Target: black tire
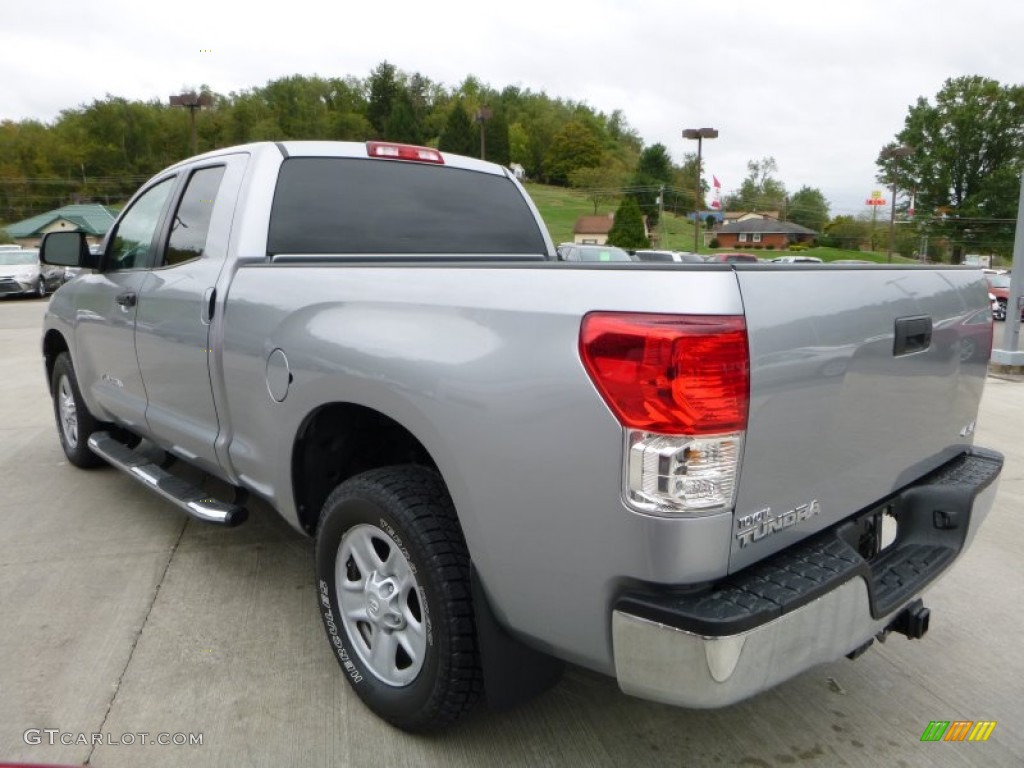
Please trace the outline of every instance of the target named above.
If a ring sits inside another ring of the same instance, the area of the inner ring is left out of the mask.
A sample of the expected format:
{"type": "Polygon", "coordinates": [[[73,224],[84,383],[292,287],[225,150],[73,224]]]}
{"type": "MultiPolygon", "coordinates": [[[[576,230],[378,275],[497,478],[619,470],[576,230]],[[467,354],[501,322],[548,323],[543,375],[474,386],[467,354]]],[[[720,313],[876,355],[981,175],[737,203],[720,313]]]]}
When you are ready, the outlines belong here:
{"type": "Polygon", "coordinates": [[[994,320],[999,321],[1005,321],[1007,314],[1007,301],[1002,299],[997,299],[997,306],[993,312],[994,320]]]}
{"type": "Polygon", "coordinates": [[[47,291],[45,281],[41,275],[38,280],[34,294],[36,298],[45,298],[47,295],[47,291]]]}
{"type": "Polygon", "coordinates": [[[406,731],[436,730],[454,721],[474,705],[483,688],[471,598],[469,556],[450,497],[437,472],[413,465],[369,470],[342,483],[330,494],[321,511],[316,540],[316,568],[319,605],[327,636],[350,685],[368,708],[390,723],[406,731]],[[381,651],[388,664],[368,659],[379,639],[386,636],[397,652],[381,651]],[[424,643],[419,662],[404,650],[403,641],[424,643]],[[353,605],[364,605],[363,620],[350,618],[353,605]],[[362,552],[377,557],[360,567],[355,558],[362,552]],[[335,572],[341,554],[346,555],[340,574],[335,572]],[[342,589],[349,613],[341,613],[342,589]],[[388,619],[405,625],[388,630],[388,619]],[[373,552],[360,547],[370,542],[373,552]]]}
{"type": "Polygon", "coordinates": [[[94,418],[87,408],[82,398],[69,353],[61,352],[55,360],[51,382],[51,389],[57,430],[64,453],[70,462],[79,468],[92,468],[104,464],[103,460],[91,451],[87,445],[88,438],[95,432],[103,430],[108,426],[94,418]],[[69,423],[68,416],[73,416],[74,424],[69,423]],[[68,409],[73,403],[73,413],[69,414],[68,409]]]}

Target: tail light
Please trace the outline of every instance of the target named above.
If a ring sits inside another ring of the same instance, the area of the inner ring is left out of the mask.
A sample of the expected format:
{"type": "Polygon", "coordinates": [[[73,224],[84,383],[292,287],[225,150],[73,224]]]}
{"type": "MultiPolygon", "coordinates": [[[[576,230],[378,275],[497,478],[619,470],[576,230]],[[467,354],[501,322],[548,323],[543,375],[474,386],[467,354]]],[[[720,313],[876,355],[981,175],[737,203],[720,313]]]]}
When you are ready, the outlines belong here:
{"type": "Polygon", "coordinates": [[[612,313],[591,313],[583,319],[579,347],[584,366],[602,397],[625,429],[624,499],[631,507],[643,512],[666,515],[709,514],[732,506],[749,405],[749,356],[745,323],[743,316],[695,316],[612,313]]]}

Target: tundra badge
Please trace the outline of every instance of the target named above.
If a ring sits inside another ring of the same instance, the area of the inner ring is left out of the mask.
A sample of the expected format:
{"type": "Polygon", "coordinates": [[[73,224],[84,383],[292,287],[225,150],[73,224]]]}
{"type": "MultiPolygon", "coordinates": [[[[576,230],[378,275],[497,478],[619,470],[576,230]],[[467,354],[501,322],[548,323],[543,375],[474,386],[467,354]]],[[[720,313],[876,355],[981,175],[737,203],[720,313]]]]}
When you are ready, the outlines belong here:
{"type": "Polygon", "coordinates": [[[761,510],[738,518],[736,537],[739,541],[740,548],[760,540],[776,532],[790,527],[798,523],[820,514],[820,505],[817,499],[778,515],[773,515],[770,507],[761,510]]]}

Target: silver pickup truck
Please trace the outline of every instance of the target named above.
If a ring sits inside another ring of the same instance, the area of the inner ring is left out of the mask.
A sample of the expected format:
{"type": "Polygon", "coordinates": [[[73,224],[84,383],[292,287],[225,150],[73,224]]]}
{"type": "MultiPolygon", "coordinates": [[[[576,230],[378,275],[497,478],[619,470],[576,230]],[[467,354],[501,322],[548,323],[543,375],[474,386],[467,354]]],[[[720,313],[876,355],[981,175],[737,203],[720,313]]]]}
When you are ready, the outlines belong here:
{"type": "Polygon", "coordinates": [[[858,654],[889,632],[921,638],[930,620],[919,596],[966,548],[992,506],[1003,457],[972,445],[993,332],[984,283],[976,269],[560,262],[536,209],[512,175],[502,167],[429,149],[384,143],[260,143],[212,152],[170,167],[145,184],[125,208],[96,256],[77,233],[49,234],[41,247],[46,263],[87,270],[55,293],[46,316],[42,347],[61,444],[71,464],[117,467],[198,519],[230,526],[245,520],[247,497],[263,498],[297,529],[315,538],[317,596],[328,640],[352,688],[375,713],[409,731],[443,727],[484,695],[495,708],[514,704],[552,685],[566,661],[612,675],[627,694],[689,707],[719,707],[749,697],[820,663],[858,654]],[[198,468],[231,491],[214,498],[180,468],[198,468]]]}

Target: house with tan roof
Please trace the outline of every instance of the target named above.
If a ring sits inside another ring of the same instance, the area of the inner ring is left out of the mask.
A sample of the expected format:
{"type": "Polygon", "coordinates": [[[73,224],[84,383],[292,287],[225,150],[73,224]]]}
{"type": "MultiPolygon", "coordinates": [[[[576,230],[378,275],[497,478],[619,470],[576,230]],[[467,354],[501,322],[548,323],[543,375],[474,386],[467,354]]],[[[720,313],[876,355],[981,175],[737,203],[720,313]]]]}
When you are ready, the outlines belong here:
{"type": "MultiPolygon", "coordinates": [[[[607,244],[609,232],[614,222],[614,212],[603,215],[588,215],[580,216],[575,223],[573,232],[575,244],[590,244],[603,245],[607,244]]],[[[643,216],[645,236],[651,237],[647,216],[643,216]]]]}

